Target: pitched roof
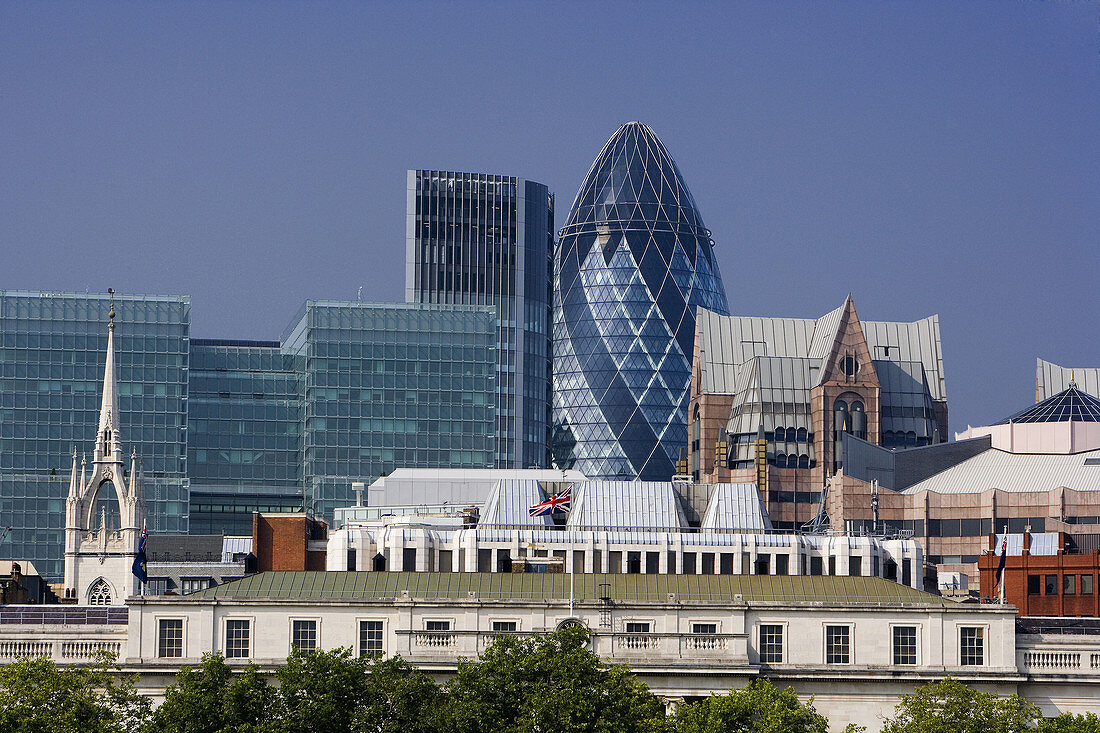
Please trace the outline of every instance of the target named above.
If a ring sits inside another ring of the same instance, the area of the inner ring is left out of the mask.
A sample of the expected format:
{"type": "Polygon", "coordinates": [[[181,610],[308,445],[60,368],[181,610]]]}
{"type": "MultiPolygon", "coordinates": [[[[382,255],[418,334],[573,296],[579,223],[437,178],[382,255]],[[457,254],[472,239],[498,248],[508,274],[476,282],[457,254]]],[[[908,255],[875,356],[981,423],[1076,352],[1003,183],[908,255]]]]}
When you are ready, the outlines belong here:
{"type": "Polygon", "coordinates": [[[754,603],[895,604],[942,607],[952,603],[936,596],[882,578],[835,576],[659,575],[591,574],[503,573],[417,573],[395,572],[287,571],[263,573],[187,595],[187,602],[211,599],[309,601],[389,600],[401,597],[403,592],[416,599],[481,599],[520,600],[569,599],[571,584],[574,599],[581,602],[597,600],[606,595],[616,601],[667,602],[673,593],[677,601],[712,601],[754,603]]]}

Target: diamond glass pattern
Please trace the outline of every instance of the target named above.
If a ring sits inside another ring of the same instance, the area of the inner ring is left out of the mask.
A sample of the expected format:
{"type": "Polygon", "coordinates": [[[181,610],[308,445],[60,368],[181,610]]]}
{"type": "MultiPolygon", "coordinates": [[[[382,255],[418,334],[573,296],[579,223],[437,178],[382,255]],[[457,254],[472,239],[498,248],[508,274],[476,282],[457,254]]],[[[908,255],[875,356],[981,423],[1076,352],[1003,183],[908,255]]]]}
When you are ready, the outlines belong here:
{"type": "Polygon", "coordinates": [[[639,478],[645,480],[667,480],[674,472],[675,460],[687,443],[686,411],[697,306],[728,315],[725,293],[712,250],[713,244],[675,162],[649,127],[633,121],[620,128],[601,151],[580,189],[558,243],[555,278],[554,367],[554,434],[576,442],[566,460],[592,478],[639,478]]]}

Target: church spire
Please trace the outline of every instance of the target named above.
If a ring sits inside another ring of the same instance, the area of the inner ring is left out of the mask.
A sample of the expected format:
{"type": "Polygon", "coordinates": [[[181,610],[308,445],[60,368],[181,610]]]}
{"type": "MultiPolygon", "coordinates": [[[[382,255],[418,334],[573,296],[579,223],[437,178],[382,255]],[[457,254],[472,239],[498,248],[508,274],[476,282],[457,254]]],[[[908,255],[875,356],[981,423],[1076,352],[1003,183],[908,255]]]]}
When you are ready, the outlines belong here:
{"type": "Polygon", "coordinates": [[[102,398],[94,461],[121,462],[122,456],[119,432],[119,405],[115,359],[114,336],[115,325],[114,320],[115,316],[113,296],[113,289],[108,289],[108,293],[112,295],[109,313],[108,338],[105,366],[102,398]]]}

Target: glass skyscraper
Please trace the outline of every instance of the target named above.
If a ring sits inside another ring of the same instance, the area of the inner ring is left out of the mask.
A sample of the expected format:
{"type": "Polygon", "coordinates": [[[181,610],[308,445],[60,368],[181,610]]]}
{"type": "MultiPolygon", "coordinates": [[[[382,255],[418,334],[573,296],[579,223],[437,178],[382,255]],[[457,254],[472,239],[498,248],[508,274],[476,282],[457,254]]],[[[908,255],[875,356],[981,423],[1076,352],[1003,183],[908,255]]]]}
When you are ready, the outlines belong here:
{"type": "MultiPolygon", "coordinates": [[[[13,527],[0,548],[5,557],[30,560],[48,577],[60,577],[62,567],[64,508],[73,451],[90,454],[97,432],[111,296],[0,291],[0,524],[13,527]]],[[[144,467],[150,531],[162,533],[187,532],[188,501],[186,435],[190,316],[190,300],[186,297],[114,295],[116,319],[115,343],[123,445],[138,454],[144,467]]]]}
{"type": "Polygon", "coordinates": [[[333,509],[352,502],[351,481],[370,481],[397,468],[492,468],[495,445],[495,412],[496,317],[491,307],[402,304],[369,304],[333,301],[310,301],[284,336],[281,346],[302,368],[302,466],[307,509],[332,521],[333,509]]]}
{"type": "MultiPolygon", "coordinates": [[[[492,307],[308,301],[281,341],[191,340],[189,297],[115,295],[115,339],[122,444],[143,462],[150,533],[251,533],[251,511],[308,509],[331,521],[333,508],[351,501],[351,481],[370,481],[398,467],[490,467],[494,464],[497,318],[492,307]]],[[[0,525],[13,527],[0,545],[0,556],[30,560],[49,578],[61,577],[64,512],[73,452],[91,452],[98,427],[110,296],[0,291],[0,525]]]]}
{"type": "Polygon", "coordinates": [[[604,146],[580,188],[558,242],[554,294],[554,459],[560,467],[574,467],[592,478],[668,480],[687,441],[686,415],[697,306],[727,315],[727,303],[710,236],[677,167],[667,150],[648,126],[633,121],[621,127],[604,146]]]}
{"type": "Polygon", "coordinates": [[[498,315],[496,384],[497,424],[496,466],[504,468],[546,467],[548,459],[551,354],[552,282],[554,227],[554,199],[545,185],[520,178],[492,175],[419,170],[408,172],[406,248],[406,301],[413,302],[495,306],[498,315]]]}

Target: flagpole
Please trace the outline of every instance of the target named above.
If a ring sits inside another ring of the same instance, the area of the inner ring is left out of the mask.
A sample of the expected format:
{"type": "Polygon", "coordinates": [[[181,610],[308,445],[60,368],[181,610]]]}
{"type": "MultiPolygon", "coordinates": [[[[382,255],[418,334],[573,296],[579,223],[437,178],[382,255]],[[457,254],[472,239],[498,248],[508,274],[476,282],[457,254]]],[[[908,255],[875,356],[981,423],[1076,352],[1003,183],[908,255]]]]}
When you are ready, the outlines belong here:
{"type": "MultiPolygon", "coordinates": [[[[1007,558],[1006,560],[1006,567],[1001,572],[999,596],[1000,605],[1005,605],[1005,584],[1007,573],[1007,558]]],[[[1003,555],[1007,557],[1007,534],[1008,526],[1004,525],[1004,533],[1003,544],[1004,546],[1003,555]]]]}

